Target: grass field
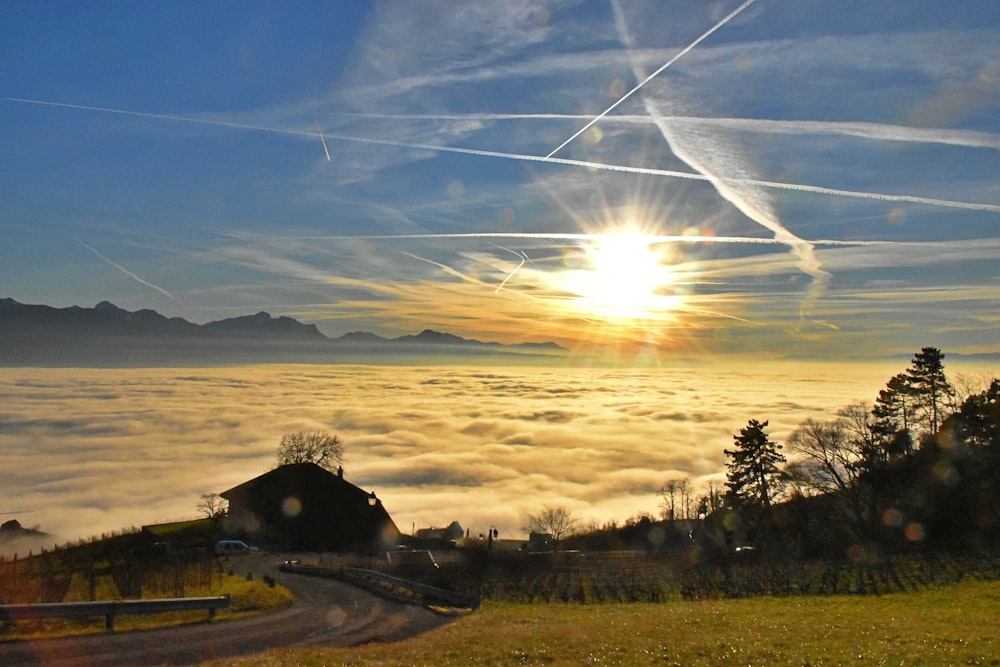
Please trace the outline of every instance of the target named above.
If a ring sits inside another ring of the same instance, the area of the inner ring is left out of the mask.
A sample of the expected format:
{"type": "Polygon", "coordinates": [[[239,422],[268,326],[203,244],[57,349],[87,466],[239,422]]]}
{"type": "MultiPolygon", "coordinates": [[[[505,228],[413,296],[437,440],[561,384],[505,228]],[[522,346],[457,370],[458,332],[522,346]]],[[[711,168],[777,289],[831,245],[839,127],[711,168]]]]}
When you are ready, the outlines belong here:
{"type": "Polygon", "coordinates": [[[582,605],[485,603],[481,609],[431,633],[393,644],[373,644],[347,649],[280,649],[256,656],[206,663],[215,667],[355,665],[721,665],[1000,665],[1000,581],[968,581],[954,586],[878,597],[848,596],[757,598],[688,602],[582,605]]]}

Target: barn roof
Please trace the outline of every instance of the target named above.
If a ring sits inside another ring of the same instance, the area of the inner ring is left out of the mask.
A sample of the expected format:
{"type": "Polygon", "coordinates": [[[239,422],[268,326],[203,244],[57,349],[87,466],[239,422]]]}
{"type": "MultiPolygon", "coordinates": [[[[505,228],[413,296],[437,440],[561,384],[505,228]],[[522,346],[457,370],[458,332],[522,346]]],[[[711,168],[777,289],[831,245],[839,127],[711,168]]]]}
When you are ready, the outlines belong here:
{"type": "Polygon", "coordinates": [[[334,550],[358,549],[371,550],[379,545],[396,541],[400,532],[374,492],[368,492],[313,463],[298,463],[284,465],[221,493],[222,497],[228,500],[231,508],[251,512],[263,522],[275,537],[291,546],[314,549],[319,548],[334,550]]]}

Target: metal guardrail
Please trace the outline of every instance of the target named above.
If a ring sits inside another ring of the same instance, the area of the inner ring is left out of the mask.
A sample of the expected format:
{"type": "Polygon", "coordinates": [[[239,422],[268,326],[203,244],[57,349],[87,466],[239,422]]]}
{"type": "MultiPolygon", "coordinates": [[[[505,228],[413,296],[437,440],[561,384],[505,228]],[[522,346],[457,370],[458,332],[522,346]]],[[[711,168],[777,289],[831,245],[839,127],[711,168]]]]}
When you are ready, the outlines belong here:
{"type": "Polygon", "coordinates": [[[280,567],[283,571],[306,575],[333,578],[365,588],[371,592],[387,595],[399,601],[423,604],[427,606],[447,607],[455,609],[477,609],[480,604],[480,597],[475,594],[448,590],[392,576],[380,571],[356,568],[328,568],[289,562],[280,567]]]}
{"type": "Polygon", "coordinates": [[[344,573],[371,582],[383,582],[391,586],[405,589],[410,591],[421,598],[425,604],[445,606],[468,609],[477,609],[480,604],[480,597],[475,594],[448,590],[421,583],[403,579],[375,570],[351,568],[344,568],[344,573]]]}
{"type": "Polygon", "coordinates": [[[143,614],[197,610],[208,610],[208,620],[214,619],[216,609],[228,608],[230,604],[230,595],[218,596],[140,600],[97,601],[87,602],[0,605],[0,621],[9,622],[47,618],[105,617],[106,630],[111,633],[114,629],[114,616],[124,614],[143,614]]]}

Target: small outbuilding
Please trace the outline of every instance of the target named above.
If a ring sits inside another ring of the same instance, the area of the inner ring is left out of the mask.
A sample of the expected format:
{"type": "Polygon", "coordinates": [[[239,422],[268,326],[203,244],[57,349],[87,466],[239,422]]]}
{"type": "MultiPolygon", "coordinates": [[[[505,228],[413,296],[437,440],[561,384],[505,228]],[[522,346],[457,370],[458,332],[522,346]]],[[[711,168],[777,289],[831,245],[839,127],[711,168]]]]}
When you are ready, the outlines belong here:
{"type": "Polygon", "coordinates": [[[333,473],[313,463],[297,463],[284,465],[221,493],[230,504],[224,526],[229,534],[244,536],[256,543],[297,550],[379,553],[399,542],[400,532],[374,492],[368,492],[343,479],[343,470],[333,473]]]}
{"type": "Polygon", "coordinates": [[[438,540],[444,542],[452,541],[453,542],[460,540],[465,536],[465,531],[458,521],[454,521],[445,528],[438,528],[434,527],[417,529],[414,537],[424,540],[438,540]]]}

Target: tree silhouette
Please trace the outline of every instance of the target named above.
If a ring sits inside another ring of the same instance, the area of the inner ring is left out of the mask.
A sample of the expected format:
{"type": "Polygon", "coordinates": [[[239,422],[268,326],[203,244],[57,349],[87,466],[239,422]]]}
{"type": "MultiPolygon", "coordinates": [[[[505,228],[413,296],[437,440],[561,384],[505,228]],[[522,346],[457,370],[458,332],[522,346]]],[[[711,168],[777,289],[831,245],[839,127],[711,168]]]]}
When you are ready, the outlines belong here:
{"type": "MultiPolygon", "coordinates": [[[[982,392],[970,395],[963,403],[960,409],[950,421],[956,425],[951,429],[958,440],[977,447],[1000,447],[1000,380],[994,378],[988,388],[982,392]]],[[[947,430],[946,426],[941,430],[947,430]]]]}
{"type": "Polygon", "coordinates": [[[780,492],[782,486],[780,465],[785,463],[785,457],[780,453],[781,445],[771,441],[764,430],[769,423],[751,419],[734,439],[737,449],[723,451],[730,460],[726,462],[727,472],[727,484],[729,496],[740,504],[762,506],[768,510],[771,506],[771,502],[780,492]]]}
{"type": "Polygon", "coordinates": [[[313,463],[328,470],[333,470],[343,462],[343,444],[339,436],[323,431],[306,433],[304,432],[290,433],[282,436],[277,452],[278,465],[282,465],[298,463],[313,463]]]}
{"type": "Polygon", "coordinates": [[[914,355],[911,366],[906,375],[911,393],[916,399],[919,420],[924,429],[924,434],[936,434],[943,420],[942,412],[954,399],[955,391],[945,375],[943,360],[945,355],[938,349],[933,347],[925,347],[914,355]]]}
{"type": "Polygon", "coordinates": [[[872,411],[873,419],[872,428],[877,439],[885,451],[885,458],[895,458],[910,453],[913,438],[910,434],[911,416],[913,409],[913,391],[907,374],[901,373],[891,378],[884,389],[880,391],[872,411]]]}
{"type": "Polygon", "coordinates": [[[228,501],[216,493],[201,494],[201,499],[197,506],[198,511],[203,514],[209,519],[218,519],[226,516],[228,509],[228,501]]]}
{"type": "Polygon", "coordinates": [[[663,519],[670,521],[681,519],[689,519],[691,500],[689,479],[681,477],[669,480],[660,488],[661,504],[661,515],[663,519]]]}
{"type": "Polygon", "coordinates": [[[553,540],[558,541],[569,534],[577,524],[577,520],[566,507],[545,507],[538,515],[528,515],[528,525],[521,530],[527,533],[539,533],[552,535],[553,540]]]}
{"type": "Polygon", "coordinates": [[[856,452],[857,457],[851,464],[855,477],[861,477],[886,461],[886,452],[884,448],[880,447],[873,420],[873,406],[865,401],[855,401],[842,408],[838,412],[838,419],[847,430],[851,448],[856,452]]]}
{"type": "Polygon", "coordinates": [[[802,487],[803,496],[807,489],[820,494],[837,493],[848,500],[855,519],[860,527],[865,525],[871,514],[871,499],[862,480],[884,461],[882,449],[875,446],[869,418],[871,409],[865,403],[852,403],[839,411],[836,419],[823,422],[810,418],[801,423],[785,442],[787,449],[796,455],[785,471],[792,484],[802,487]]]}

